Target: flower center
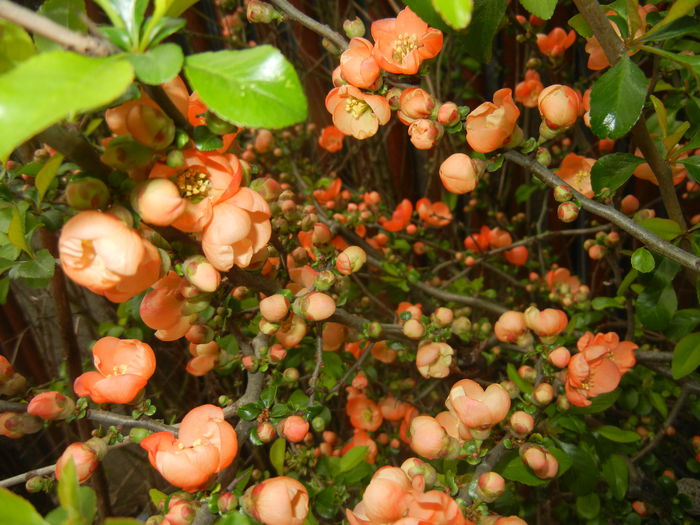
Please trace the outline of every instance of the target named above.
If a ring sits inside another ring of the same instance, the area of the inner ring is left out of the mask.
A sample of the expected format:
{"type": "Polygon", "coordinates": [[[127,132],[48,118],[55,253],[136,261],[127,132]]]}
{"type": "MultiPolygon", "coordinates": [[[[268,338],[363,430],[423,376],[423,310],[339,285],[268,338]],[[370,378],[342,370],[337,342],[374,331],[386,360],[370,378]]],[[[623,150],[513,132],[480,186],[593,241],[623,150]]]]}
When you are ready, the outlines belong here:
{"type": "Polygon", "coordinates": [[[114,365],[112,369],[112,373],[107,376],[117,376],[126,374],[128,368],[126,364],[122,364],[118,365],[114,365]]]}
{"type": "Polygon", "coordinates": [[[590,175],[591,174],[587,171],[585,170],[581,170],[577,172],[575,176],[576,186],[580,188],[584,182],[590,175]]]}
{"type": "Polygon", "coordinates": [[[182,197],[197,201],[207,196],[211,183],[207,175],[196,168],[188,168],[176,176],[174,181],[178,188],[182,197]]]}
{"type": "Polygon", "coordinates": [[[413,34],[403,33],[393,42],[392,47],[393,52],[392,57],[396,62],[403,63],[404,58],[419,47],[417,35],[413,34]]]}
{"type": "Polygon", "coordinates": [[[359,119],[362,114],[366,112],[370,108],[368,103],[353,97],[349,97],[345,104],[345,111],[351,114],[355,119],[359,119]]]}

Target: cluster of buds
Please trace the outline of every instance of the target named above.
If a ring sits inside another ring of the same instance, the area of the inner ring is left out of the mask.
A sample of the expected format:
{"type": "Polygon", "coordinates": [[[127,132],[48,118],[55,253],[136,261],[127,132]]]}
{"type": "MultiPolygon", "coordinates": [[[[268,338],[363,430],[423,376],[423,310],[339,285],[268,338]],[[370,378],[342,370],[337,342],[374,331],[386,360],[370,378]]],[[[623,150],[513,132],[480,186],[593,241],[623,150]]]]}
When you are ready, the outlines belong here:
{"type": "Polygon", "coordinates": [[[597,233],[595,239],[587,239],[583,245],[584,249],[587,250],[589,257],[594,260],[599,260],[605,257],[609,249],[617,245],[620,241],[620,237],[618,233],[614,231],[608,233],[600,232],[597,233]]]}
{"type": "Polygon", "coordinates": [[[196,515],[197,504],[189,494],[183,493],[177,493],[165,498],[158,502],[157,507],[161,514],[152,516],[146,521],[146,525],[188,525],[192,523],[196,515]]]}
{"type": "Polygon", "coordinates": [[[524,464],[531,469],[536,476],[542,479],[550,479],[555,477],[558,471],[558,461],[547,449],[541,446],[530,443],[527,443],[519,448],[519,454],[524,464]]]}

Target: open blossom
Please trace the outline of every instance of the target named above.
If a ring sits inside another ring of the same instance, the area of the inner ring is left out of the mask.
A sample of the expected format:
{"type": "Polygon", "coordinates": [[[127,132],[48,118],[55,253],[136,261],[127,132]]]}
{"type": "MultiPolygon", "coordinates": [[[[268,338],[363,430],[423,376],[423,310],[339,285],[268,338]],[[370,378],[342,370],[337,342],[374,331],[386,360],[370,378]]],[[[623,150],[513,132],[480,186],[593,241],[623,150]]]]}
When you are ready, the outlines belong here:
{"type": "Polygon", "coordinates": [[[432,202],[427,198],[422,198],[416,202],[416,210],[420,218],[429,225],[436,227],[443,227],[447,225],[452,221],[453,217],[447,205],[441,201],[432,202]]]}
{"type": "Polygon", "coordinates": [[[613,391],[618,385],[621,377],[621,373],[617,365],[609,357],[610,350],[604,346],[591,346],[572,356],[568,364],[565,386],[566,396],[571,403],[577,406],[587,406],[591,404],[590,398],[613,391]]]}
{"type": "Polygon", "coordinates": [[[548,33],[549,34],[540,33],[536,35],[538,48],[544,55],[553,58],[562,56],[566,50],[576,41],[576,34],[574,30],[571,30],[567,33],[564,29],[557,27],[548,33]]]}
{"type": "Polygon", "coordinates": [[[157,249],[134,230],[112,215],[95,211],[83,211],[67,221],[63,228],[58,242],[61,266],[68,277],[76,283],[86,287],[96,294],[104,295],[113,302],[123,302],[145,290],[160,277],[161,259],[157,249]]]}
{"type": "Polygon", "coordinates": [[[591,198],[595,195],[591,185],[590,174],[592,168],[595,163],[595,159],[580,156],[574,153],[570,153],[565,156],[559,169],[555,172],[559,177],[576,190],[585,196],[591,198]]]}
{"type": "Polygon", "coordinates": [[[135,339],[119,339],[115,337],[104,337],[96,342],[92,350],[94,364],[97,370],[82,374],[75,380],[74,387],[75,393],[80,396],[90,396],[95,403],[128,403],[132,401],[141,389],[145,387],[148,381],[155,371],[156,364],[154,352],[149,345],[135,339]]]}
{"type": "Polygon", "coordinates": [[[165,341],[172,341],[183,337],[191,327],[196,318],[195,314],[186,313],[187,300],[184,294],[187,281],[171,270],[167,275],[154,284],[151,291],[145,295],[141,303],[139,312],[144,323],[156,331],[155,335],[159,339],[165,341]]]}
{"type": "Polygon", "coordinates": [[[600,333],[594,335],[590,332],[586,332],[577,342],[577,347],[581,352],[589,348],[597,346],[605,347],[608,351],[607,357],[617,366],[621,374],[625,374],[635,366],[636,362],[634,352],[639,346],[631,341],[620,341],[618,334],[614,332],[600,333]]]}
{"type": "Polygon", "coordinates": [[[408,7],[398,13],[397,17],[378,20],[371,24],[371,33],[375,42],[374,53],[380,67],[390,73],[412,75],[417,73],[423,60],[435,57],[441,51],[443,40],[442,32],[429,26],[408,7]]]}
{"type": "Polygon", "coordinates": [[[544,88],[538,72],[534,70],[528,69],[526,72],[524,80],[516,85],[515,90],[515,100],[521,103],[526,107],[533,108],[537,106],[537,101],[540,93],[544,88]]]}
{"type": "Polygon", "coordinates": [[[349,83],[357,88],[366,89],[371,89],[378,80],[380,72],[380,68],[373,54],[373,44],[366,39],[359,37],[351,39],[347,49],[340,55],[340,65],[342,77],[349,83]]]}
{"type": "Polygon", "coordinates": [[[568,318],[564,311],[557,309],[548,308],[541,311],[534,306],[530,306],[524,313],[527,327],[537,334],[543,342],[551,342],[556,339],[557,335],[565,330],[568,324],[568,318]]]}
{"type": "Polygon", "coordinates": [[[348,399],[346,406],[346,412],[353,427],[357,429],[371,431],[377,430],[383,421],[383,417],[378,405],[372,400],[368,398],[363,394],[361,394],[348,399]]]}
{"type": "Polygon", "coordinates": [[[328,94],[325,101],[326,108],[332,116],[334,125],[343,133],[361,140],[375,135],[380,125],[387,124],[391,115],[391,110],[385,98],[379,95],[373,95],[364,93],[354,86],[347,85],[334,88],[328,94]]]}
{"type": "Polygon", "coordinates": [[[405,473],[399,467],[386,466],[377,470],[373,476],[363,495],[361,502],[357,505],[353,511],[347,510],[346,515],[352,525],[372,523],[391,523],[405,516],[408,511],[408,506],[413,498],[411,492],[411,484],[405,473]]]}
{"type": "Polygon", "coordinates": [[[257,520],[266,525],[302,525],[308,514],[309,497],[306,488],[297,480],[283,476],[268,479],[248,489],[245,494],[242,503],[243,508],[257,520]]]}
{"type": "Polygon", "coordinates": [[[140,445],[147,451],[150,463],[170,483],[189,492],[204,488],[212,476],[231,464],[238,451],[238,443],[235,431],[231,425],[224,420],[224,414],[222,409],[213,405],[204,405],[193,409],[184,417],[180,425],[178,438],[168,432],[160,432],[152,434],[141,441],[140,445]]]}
{"type": "Polygon", "coordinates": [[[477,107],[466,118],[466,140],[475,151],[482,153],[490,153],[508,144],[516,129],[516,124],[520,111],[512,100],[512,90],[506,88],[495,91],[492,102],[486,102],[477,107]]]}
{"type": "Polygon", "coordinates": [[[500,384],[489,385],[486,390],[473,380],[463,379],[454,384],[445,402],[446,407],[465,425],[469,428],[473,436],[481,440],[488,436],[491,427],[504,419],[509,411],[511,403],[509,394],[500,384]]]}
{"type": "Polygon", "coordinates": [[[343,140],[345,136],[339,129],[332,125],[323,128],[319,137],[318,143],[322,148],[331,153],[337,152],[343,148],[343,140]]]}
{"type": "Polygon", "coordinates": [[[385,230],[392,232],[397,232],[406,228],[410,222],[413,211],[413,206],[410,200],[404,198],[397,206],[390,220],[383,220],[380,217],[380,223],[385,230]]]}
{"type": "Polygon", "coordinates": [[[436,342],[431,342],[421,346],[418,350],[416,358],[416,367],[423,377],[428,378],[443,378],[449,375],[454,350],[446,343],[436,342]]]}

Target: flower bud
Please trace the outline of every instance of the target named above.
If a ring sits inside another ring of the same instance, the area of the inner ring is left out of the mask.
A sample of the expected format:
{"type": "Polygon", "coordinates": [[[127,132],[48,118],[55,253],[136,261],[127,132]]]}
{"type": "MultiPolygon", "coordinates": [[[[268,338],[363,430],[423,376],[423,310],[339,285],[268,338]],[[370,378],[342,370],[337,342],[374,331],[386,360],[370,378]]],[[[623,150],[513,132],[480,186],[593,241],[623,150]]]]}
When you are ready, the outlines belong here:
{"type": "Polygon", "coordinates": [[[264,318],[269,321],[274,323],[278,323],[284,320],[287,316],[289,312],[289,301],[283,294],[274,294],[260,301],[259,305],[260,311],[264,318]]]}
{"type": "Polygon", "coordinates": [[[506,391],[511,399],[517,398],[520,394],[520,390],[518,386],[512,381],[508,380],[500,381],[500,384],[506,391]]]}
{"type": "Polygon", "coordinates": [[[126,118],[126,125],[133,138],[140,143],[149,148],[156,150],[162,150],[172,143],[175,135],[175,126],[172,120],[160,109],[144,104],[136,104],[129,111],[126,118]]]}
{"type": "Polygon", "coordinates": [[[8,437],[12,439],[17,439],[22,437],[27,434],[35,433],[43,428],[43,423],[41,419],[32,415],[26,413],[6,412],[0,413],[0,435],[8,437]]]}
{"type": "Polygon", "coordinates": [[[427,459],[437,459],[445,456],[448,452],[451,439],[440,424],[433,417],[425,415],[421,415],[414,418],[410,424],[410,447],[419,455],[427,459]]]}
{"type": "Polygon", "coordinates": [[[268,354],[271,362],[275,363],[279,363],[285,358],[287,354],[287,350],[280,344],[273,344],[269,349],[268,354]]]}
{"type": "Polygon", "coordinates": [[[495,472],[485,472],[479,476],[476,492],[477,496],[483,501],[489,503],[493,502],[505,493],[505,481],[502,476],[495,472]]]}
{"type": "Polygon", "coordinates": [[[185,162],[185,156],[181,150],[171,150],[166,157],[166,163],[169,167],[177,169],[183,166],[185,162]]]}
{"type": "Polygon", "coordinates": [[[366,34],[366,29],[364,24],[360,18],[356,16],[353,20],[348,19],[344,20],[343,25],[343,29],[347,37],[351,39],[358,37],[362,37],[366,34]]]}
{"type": "Polygon", "coordinates": [[[436,106],[436,101],[432,96],[424,90],[418,87],[412,87],[403,90],[400,96],[398,116],[402,123],[408,125],[418,119],[426,119],[431,116],[436,106]]]}
{"type": "Polygon", "coordinates": [[[524,313],[513,311],[507,311],[500,316],[494,327],[494,332],[498,340],[502,342],[516,342],[522,338],[527,333],[528,329],[526,323],[524,313]]]}
{"type": "Polygon", "coordinates": [[[110,193],[108,188],[103,181],[94,177],[84,177],[75,179],[68,184],[65,191],[66,200],[69,206],[77,210],[82,210],[103,209],[109,201],[110,193]]]}
{"type": "Polygon", "coordinates": [[[226,513],[234,511],[238,506],[238,497],[234,493],[226,491],[227,492],[222,492],[217,501],[217,505],[220,513],[226,513]]]}
{"type": "Polygon", "coordinates": [[[203,292],[213,292],[218,289],[221,279],[221,275],[203,255],[197,255],[188,258],[184,261],[182,266],[184,275],[188,282],[203,292]]]}
{"type": "Polygon", "coordinates": [[[533,402],[539,406],[545,406],[551,403],[554,397],[554,389],[551,384],[547,383],[539,383],[535,388],[532,394],[532,398],[533,402]]]}
{"type": "Polygon", "coordinates": [[[460,121],[459,107],[453,102],[448,102],[444,103],[439,107],[437,117],[438,122],[439,122],[447,127],[452,127],[459,123],[460,121]]]}
{"type": "Polygon", "coordinates": [[[454,312],[450,308],[442,307],[438,307],[431,315],[431,321],[437,325],[441,327],[445,327],[450,325],[454,319],[454,312]]]}
{"type": "Polygon", "coordinates": [[[295,308],[306,320],[313,321],[321,321],[330,317],[335,313],[336,305],[331,297],[321,292],[312,292],[296,300],[294,304],[295,308]]]}
{"type": "Polygon", "coordinates": [[[553,193],[555,201],[562,203],[569,201],[573,198],[573,194],[567,186],[559,185],[554,188],[553,193]]]}
{"type": "Polygon", "coordinates": [[[558,207],[557,211],[557,215],[560,220],[565,223],[569,223],[575,221],[578,217],[579,211],[579,207],[573,202],[569,201],[567,202],[562,202],[558,207]]]}
{"type": "Polygon", "coordinates": [[[640,203],[636,196],[629,194],[624,197],[621,201],[620,206],[622,212],[628,215],[635,213],[639,209],[640,203]]]}
{"type": "Polygon", "coordinates": [[[60,480],[63,469],[68,461],[72,460],[74,464],[78,482],[82,483],[89,479],[98,466],[99,462],[98,455],[96,451],[85,443],[77,442],[69,445],[58,460],[56,464],[56,479],[60,480]]]}
{"type": "Polygon", "coordinates": [[[423,337],[425,329],[421,321],[414,319],[410,319],[406,321],[402,327],[403,334],[407,337],[411,339],[417,340],[423,337]]]}
{"type": "Polygon", "coordinates": [[[224,135],[232,132],[236,129],[235,125],[228,122],[220,117],[215,113],[211,111],[207,111],[205,115],[205,120],[207,128],[213,133],[217,135],[224,135]]]}
{"type": "Polygon", "coordinates": [[[559,368],[564,368],[568,365],[571,355],[569,351],[566,347],[560,346],[551,351],[548,356],[548,359],[551,364],[559,368]]]}
{"type": "Polygon", "coordinates": [[[146,166],[151,162],[153,155],[153,150],[138,142],[128,135],[123,135],[111,139],[104,152],[100,157],[100,160],[112,168],[120,170],[128,170],[146,166]]]}
{"type": "Polygon", "coordinates": [[[280,13],[275,10],[273,6],[266,2],[258,0],[247,0],[246,13],[247,20],[251,23],[270,23],[276,20],[282,20],[280,13]]]}
{"type": "Polygon", "coordinates": [[[68,398],[59,392],[55,391],[49,391],[40,393],[32,399],[27,407],[27,413],[41,418],[47,420],[59,420],[67,418],[73,411],[75,405],[72,399],[68,398]]]}
{"type": "Polygon", "coordinates": [[[400,99],[402,92],[401,88],[393,87],[386,92],[385,97],[389,105],[392,110],[398,110],[400,107],[400,99]]]}
{"type": "Polygon", "coordinates": [[[516,411],[511,415],[510,419],[511,433],[520,438],[524,438],[533,431],[535,422],[533,416],[523,411],[516,411]]]}
{"type": "Polygon", "coordinates": [[[258,424],[257,429],[256,428],[258,438],[264,443],[268,443],[274,439],[276,433],[273,425],[269,422],[265,422],[258,424]]]}
{"type": "Polygon", "coordinates": [[[551,130],[556,130],[572,126],[576,121],[579,115],[580,103],[579,95],[570,87],[562,85],[551,85],[543,90],[538,97],[538,107],[543,119],[551,130]]]}
{"type": "Polygon", "coordinates": [[[336,282],[336,275],[330,270],[322,270],[316,277],[314,281],[314,285],[317,290],[321,291],[325,291],[331,288],[336,282]]]}
{"type": "Polygon", "coordinates": [[[467,155],[462,153],[454,153],[441,164],[439,171],[439,175],[444,187],[452,193],[458,194],[462,194],[470,192],[475,189],[481,176],[485,169],[485,163],[478,159],[473,159],[467,155]]]}
{"type": "Polygon", "coordinates": [[[279,423],[277,429],[278,433],[287,440],[293,443],[297,443],[302,441],[309,430],[309,422],[297,415],[293,415],[286,418],[279,423]]]}
{"type": "Polygon", "coordinates": [[[536,379],[537,374],[536,370],[532,367],[527,365],[523,365],[518,368],[518,375],[524,380],[530,383],[534,383],[536,379]]]}
{"type": "Polygon", "coordinates": [[[470,337],[471,333],[472,324],[469,318],[462,316],[455,318],[451,325],[451,331],[455,334],[464,339],[468,339],[470,337]]]}
{"type": "Polygon", "coordinates": [[[360,270],[367,260],[366,252],[360,246],[350,246],[341,252],[336,259],[336,268],[342,275],[349,275],[360,270]]]}
{"type": "Polygon", "coordinates": [[[443,125],[436,121],[425,119],[417,119],[410,123],[408,132],[410,137],[411,143],[418,149],[425,150],[433,148],[440,140],[442,138],[444,131],[443,125]]]}

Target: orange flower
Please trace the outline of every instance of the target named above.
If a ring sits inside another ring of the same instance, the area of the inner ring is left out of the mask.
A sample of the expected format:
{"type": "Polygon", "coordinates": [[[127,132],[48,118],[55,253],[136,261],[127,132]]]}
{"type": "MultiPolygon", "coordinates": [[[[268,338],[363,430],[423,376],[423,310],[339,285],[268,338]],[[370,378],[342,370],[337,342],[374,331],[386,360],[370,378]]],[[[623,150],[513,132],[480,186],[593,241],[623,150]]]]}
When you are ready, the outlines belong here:
{"type": "Polygon", "coordinates": [[[406,515],[409,505],[413,498],[411,491],[411,483],[407,476],[400,468],[391,466],[383,466],[375,472],[363,495],[362,501],[351,511],[346,508],[346,514],[351,525],[372,523],[376,524],[393,523],[406,515]]]}
{"type": "Polygon", "coordinates": [[[473,522],[465,520],[458,504],[446,493],[436,490],[432,490],[421,494],[417,495],[411,504],[408,511],[409,515],[415,519],[417,523],[443,524],[458,525],[473,525],[473,522]]]}
{"type": "Polygon", "coordinates": [[[203,376],[214,368],[219,358],[221,351],[220,347],[214,340],[208,343],[200,344],[189,343],[189,352],[193,357],[188,363],[186,367],[187,372],[195,376],[203,376]]]}
{"type": "Polygon", "coordinates": [[[560,128],[567,128],[573,125],[576,121],[579,115],[582,102],[580,95],[570,87],[557,84],[549,86],[542,91],[538,98],[538,106],[540,114],[548,127],[552,130],[556,130],[560,128]]]}
{"type": "Polygon", "coordinates": [[[482,153],[490,153],[508,144],[516,129],[516,122],[520,114],[519,110],[512,100],[512,90],[505,88],[494,92],[493,102],[485,102],[472,111],[466,118],[466,140],[475,151],[482,153]]]}
{"type": "Polygon", "coordinates": [[[332,125],[323,128],[318,140],[318,144],[324,149],[332,153],[336,152],[342,149],[343,145],[344,134],[339,129],[332,125]]]}
{"type": "Polygon", "coordinates": [[[536,107],[539,94],[544,88],[538,72],[534,70],[527,70],[526,72],[524,81],[517,84],[515,88],[515,100],[521,103],[526,107],[532,108],[536,107]]]}
{"type": "Polygon", "coordinates": [[[41,418],[47,420],[58,420],[67,418],[72,413],[75,406],[73,400],[56,391],[46,391],[38,394],[32,398],[27,407],[27,413],[41,418]]]}
{"type": "MultiPolygon", "coordinates": [[[[186,112],[182,113],[186,115],[189,122],[192,126],[206,126],[206,120],[207,108],[201,100],[199,96],[195,91],[189,97],[185,99],[186,112]]],[[[223,144],[221,148],[212,151],[209,153],[218,154],[222,154],[229,150],[231,145],[237,136],[237,132],[225,134],[222,137],[223,144]]]]}
{"type": "Polygon", "coordinates": [[[332,116],[334,125],[345,135],[350,135],[361,140],[375,135],[380,125],[387,124],[391,115],[391,110],[385,98],[381,96],[364,93],[355,87],[348,85],[335,88],[328,93],[325,102],[326,108],[332,116]]]}
{"type": "Polygon", "coordinates": [[[633,351],[639,347],[635,343],[628,341],[624,341],[620,342],[618,334],[614,332],[600,333],[594,335],[590,332],[586,332],[577,342],[577,348],[582,352],[590,347],[601,346],[607,348],[608,352],[607,356],[618,368],[622,376],[633,368],[637,362],[633,351]]]}
{"type": "Polygon", "coordinates": [[[421,220],[432,226],[439,227],[445,226],[451,222],[453,217],[447,205],[440,201],[433,202],[432,204],[428,198],[421,198],[416,204],[416,209],[421,220]]]}
{"type": "Polygon", "coordinates": [[[64,467],[69,460],[73,461],[78,482],[82,483],[88,480],[92,475],[99,465],[100,458],[96,450],[91,447],[86,443],[80,442],[76,442],[69,445],[58,460],[56,464],[56,479],[60,480],[64,467]]]}
{"type": "Polygon", "coordinates": [[[297,479],[281,476],[268,479],[248,489],[244,495],[242,503],[243,508],[257,520],[266,525],[302,525],[306,519],[308,512],[309,497],[306,489],[297,479]]]}
{"type": "Polygon", "coordinates": [[[553,58],[561,57],[567,49],[575,42],[576,34],[574,30],[570,30],[568,35],[565,30],[559,27],[556,27],[548,34],[541,33],[537,34],[537,45],[540,51],[546,56],[553,58]]]}
{"type": "Polygon", "coordinates": [[[545,343],[549,343],[554,341],[559,333],[563,332],[568,327],[568,317],[564,311],[557,309],[547,308],[541,311],[533,305],[525,310],[524,314],[527,326],[531,330],[545,343]]]}
{"type": "Polygon", "coordinates": [[[346,406],[346,413],[350,419],[350,421],[354,428],[362,430],[374,431],[378,429],[382,422],[383,417],[379,408],[375,402],[363,395],[358,395],[348,400],[346,406]]]}
{"type": "MultiPolygon", "coordinates": [[[[174,197],[178,193],[185,204],[181,213],[169,224],[185,232],[201,232],[211,220],[213,213],[213,206],[228,199],[237,193],[241,184],[242,172],[238,158],[231,154],[220,155],[209,152],[201,152],[195,149],[184,151],[184,164],[179,168],[172,168],[163,163],[155,164],[148,177],[152,179],[168,179],[175,188],[163,194],[163,210],[171,210],[174,197]]],[[[138,211],[152,217],[158,215],[160,206],[158,195],[149,195],[145,193],[137,199],[136,207],[138,211]]],[[[153,224],[168,225],[164,219],[153,224]]]]}
{"type": "Polygon", "coordinates": [[[149,461],[169,483],[190,492],[204,488],[212,476],[231,464],[238,451],[237,436],[232,426],[224,420],[224,414],[222,409],[213,405],[204,405],[193,409],[184,417],[179,428],[179,438],[168,432],[160,432],[152,434],[140,442],[141,447],[148,451],[149,461]]]}
{"type": "Polygon", "coordinates": [[[473,233],[464,238],[464,245],[465,249],[477,253],[484,252],[489,246],[489,241],[491,233],[491,229],[487,226],[482,226],[479,233],[473,233]]]}
{"type": "Polygon", "coordinates": [[[590,398],[613,391],[619,384],[621,373],[617,366],[608,356],[609,350],[604,346],[591,346],[570,358],[565,388],[567,399],[576,406],[587,406],[591,404],[590,398]]]}
{"type": "Polygon", "coordinates": [[[442,32],[429,26],[408,7],[398,13],[397,18],[387,18],[373,22],[371,26],[371,33],[375,42],[374,53],[380,67],[390,73],[412,75],[417,73],[422,61],[436,56],[442,48],[443,38],[442,32]]]}
{"type": "Polygon", "coordinates": [[[591,198],[595,195],[591,185],[590,174],[591,168],[595,163],[595,159],[580,156],[573,153],[570,153],[565,156],[559,169],[555,173],[567,183],[588,198],[591,198]]]}
{"type": "Polygon", "coordinates": [[[97,294],[103,295],[114,302],[123,302],[147,289],[160,276],[161,262],[158,250],[149,242],[141,238],[137,232],[112,215],[95,211],[83,211],[72,218],[64,225],[59,240],[59,255],[63,270],[70,279],[97,294]]]}
{"type": "Polygon", "coordinates": [[[340,65],[342,77],[350,84],[358,88],[365,89],[371,89],[376,83],[379,77],[380,72],[380,68],[373,54],[373,44],[364,38],[357,37],[351,39],[347,49],[340,55],[340,65]]]}
{"type": "Polygon", "coordinates": [[[485,391],[475,380],[463,379],[454,384],[445,402],[446,407],[465,425],[469,428],[472,435],[478,439],[484,439],[489,435],[491,427],[504,419],[510,408],[510,398],[506,390],[499,384],[490,384],[485,391]]]}
{"type": "Polygon", "coordinates": [[[339,177],[335,179],[331,183],[326,190],[320,189],[314,190],[313,193],[314,198],[321,204],[325,205],[327,202],[335,200],[340,194],[342,186],[342,181],[339,177]]]}
{"type": "Polygon", "coordinates": [[[413,211],[413,206],[410,200],[404,199],[399,204],[394,211],[390,220],[383,220],[380,218],[380,223],[385,230],[392,232],[397,232],[403,230],[410,222],[413,211]]]}
{"type": "Polygon", "coordinates": [[[162,341],[172,341],[183,337],[190,328],[197,314],[186,315],[185,310],[187,303],[184,292],[188,282],[171,270],[167,275],[154,284],[151,291],[145,295],[141,303],[139,312],[144,323],[156,331],[155,336],[162,341]]]}
{"type": "Polygon", "coordinates": [[[77,378],[73,386],[76,394],[81,397],[88,396],[96,403],[130,403],[146,384],[155,371],[156,366],[155,355],[150,346],[136,339],[119,339],[115,337],[103,337],[96,342],[92,350],[94,364],[98,371],[84,373],[77,378]]]}
{"type": "MultiPolygon", "coordinates": [[[[671,167],[672,175],[672,181],[674,186],[679,184],[685,179],[687,172],[684,165],[675,161],[688,156],[687,151],[679,155],[676,151],[672,151],[668,159],[671,167]]],[[[659,185],[657,178],[650,166],[646,162],[637,166],[633,173],[634,176],[640,179],[648,181],[657,186],[659,185]]],[[[639,157],[644,157],[638,147],[635,151],[635,155],[639,157]]]]}

